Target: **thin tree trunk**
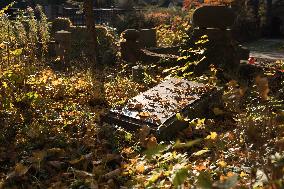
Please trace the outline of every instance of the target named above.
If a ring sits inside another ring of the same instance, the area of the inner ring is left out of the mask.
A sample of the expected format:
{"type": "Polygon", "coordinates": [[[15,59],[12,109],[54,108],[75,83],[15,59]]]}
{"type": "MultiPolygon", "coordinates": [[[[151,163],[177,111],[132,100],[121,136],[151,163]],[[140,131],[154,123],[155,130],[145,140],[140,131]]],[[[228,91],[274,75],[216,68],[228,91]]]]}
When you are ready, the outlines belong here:
{"type": "Polygon", "coordinates": [[[94,5],[94,1],[92,0],[84,0],[84,5],[85,19],[87,28],[89,35],[90,44],[89,45],[90,49],[89,50],[89,55],[94,64],[98,64],[97,53],[98,48],[97,39],[97,35],[95,25],[95,18],[93,9],[94,5]]]}
{"type": "Polygon", "coordinates": [[[272,0],[266,0],[267,5],[267,9],[266,13],[268,25],[270,25],[272,14],[272,0]]]}
{"type": "Polygon", "coordinates": [[[105,96],[105,90],[104,86],[105,80],[104,68],[102,64],[101,65],[98,59],[98,52],[99,48],[97,38],[97,33],[95,25],[95,17],[93,9],[94,7],[94,1],[92,0],[84,0],[84,8],[86,24],[89,36],[90,43],[89,46],[89,55],[92,61],[92,70],[94,75],[94,79],[99,82],[98,85],[97,90],[99,90],[100,96],[98,99],[94,99],[94,104],[106,106],[108,106],[105,96]]]}

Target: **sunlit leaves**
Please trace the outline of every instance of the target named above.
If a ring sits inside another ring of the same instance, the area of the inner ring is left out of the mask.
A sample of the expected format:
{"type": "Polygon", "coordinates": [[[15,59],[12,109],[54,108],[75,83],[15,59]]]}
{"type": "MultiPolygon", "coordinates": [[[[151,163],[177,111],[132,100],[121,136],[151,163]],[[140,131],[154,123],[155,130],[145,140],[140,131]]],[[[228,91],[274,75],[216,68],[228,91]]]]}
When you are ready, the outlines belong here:
{"type": "Polygon", "coordinates": [[[217,138],[218,134],[215,132],[210,132],[210,136],[209,134],[205,139],[209,139],[214,140],[217,138]]]}

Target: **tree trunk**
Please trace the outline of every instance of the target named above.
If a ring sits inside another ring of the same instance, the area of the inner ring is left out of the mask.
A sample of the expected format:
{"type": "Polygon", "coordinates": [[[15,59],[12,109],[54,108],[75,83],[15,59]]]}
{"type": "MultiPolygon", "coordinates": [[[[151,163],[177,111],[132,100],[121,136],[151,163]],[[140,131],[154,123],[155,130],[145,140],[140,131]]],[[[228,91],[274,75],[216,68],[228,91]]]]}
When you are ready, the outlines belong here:
{"type": "Polygon", "coordinates": [[[89,41],[90,39],[89,46],[89,55],[91,62],[91,66],[93,73],[93,79],[98,82],[97,90],[98,90],[100,95],[97,99],[93,99],[93,103],[98,105],[107,106],[108,106],[105,96],[104,82],[105,82],[104,66],[99,62],[98,57],[98,53],[97,53],[99,49],[97,38],[97,33],[95,25],[95,17],[93,9],[94,7],[94,1],[92,0],[84,0],[84,8],[86,24],[89,36],[89,41]]]}
{"type": "Polygon", "coordinates": [[[270,25],[271,18],[272,16],[272,0],[266,0],[267,5],[267,9],[266,13],[268,24],[270,25]]]}
{"type": "Polygon", "coordinates": [[[94,2],[93,0],[84,0],[84,5],[85,19],[87,28],[89,35],[89,41],[90,39],[89,45],[90,49],[89,50],[89,54],[90,58],[93,62],[93,64],[98,64],[97,53],[98,48],[97,39],[97,35],[95,25],[95,18],[93,10],[94,2]]]}

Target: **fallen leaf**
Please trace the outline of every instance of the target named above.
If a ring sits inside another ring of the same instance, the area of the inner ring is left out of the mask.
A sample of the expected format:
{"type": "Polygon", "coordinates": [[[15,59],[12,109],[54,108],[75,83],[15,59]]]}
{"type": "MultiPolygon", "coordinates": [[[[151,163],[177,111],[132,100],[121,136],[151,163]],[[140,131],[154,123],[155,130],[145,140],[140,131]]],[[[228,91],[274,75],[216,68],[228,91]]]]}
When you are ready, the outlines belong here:
{"type": "Polygon", "coordinates": [[[158,145],[156,137],[152,136],[148,139],[147,143],[146,147],[147,145],[147,149],[153,149],[157,147],[158,145]]]}
{"type": "Polygon", "coordinates": [[[218,108],[214,108],[213,111],[213,112],[216,116],[221,115],[225,114],[224,113],[224,111],[218,108]]]}
{"type": "Polygon", "coordinates": [[[17,164],[16,164],[15,168],[15,172],[18,176],[22,176],[26,174],[29,170],[31,166],[26,166],[20,163],[19,163],[17,164]]]}
{"type": "Polygon", "coordinates": [[[108,173],[107,172],[104,176],[103,174],[103,178],[107,180],[110,179],[115,178],[121,174],[121,169],[116,169],[112,171],[108,173]]]}
{"type": "Polygon", "coordinates": [[[50,161],[48,162],[47,163],[47,164],[55,168],[60,170],[63,166],[64,164],[64,162],[58,161],[50,161]]]}
{"type": "Polygon", "coordinates": [[[203,150],[198,151],[193,154],[195,156],[200,156],[210,151],[210,150],[205,149],[203,150]]]}
{"type": "Polygon", "coordinates": [[[218,164],[220,167],[224,168],[228,165],[227,164],[226,162],[222,160],[223,161],[219,161],[218,164]]]}
{"type": "Polygon", "coordinates": [[[138,115],[141,117],[146,118],[151,116],[152,115],[148,112],[140,112],[138,115]]]}
{"type": "Polygon", "coordinates": [[[243,171],[240,173],[240,177],[243,177],[241,178],[249,176],[248,174],[243,171]]]}
{"type": "Polygon", "coordinates": [[[94,174],[84,171],[78,170],[74,170],[74,173],[75,177],[83,179],[89,178],[93,178],[94,176],[94,174]]]}
{"type": "Polygon", "coordinates": [[[197,166],[194,168],[194,169],[198,171],[202,171],[207,169],[207,167],[205,165],[201,164],[197,166]]]}
{"type": "Polygon", "coordinates": [[[196,140],[185,142],[187,143],[182,143],[178,140],[173,146],[174,149],[187,148],[189,148],[195,145],[196,144],[200,143],[201,141],[201,139],[196,139],[196,140]]]}
{"type": "Polygon", "coordinates": [[[197,184],[199,188],[206,189],[212,189],[212,185],[213,185],[212,181],[211,176],[209,173],[205,172],[201,172],[197,178],[197,184]]]}
{"type": "Polygon", "coordinates": [[[217,138],[218,134],[215,132],[210,132],[210,136],[209,134],[205,139],[209,139],[214,140],[217,138]]]}
{"type": "Polygon", "coordinates": [[[145,166],[141,163],[142,164],[138,164],[136,167],[136,171],[139,173],[143,173],[145,170],[145,166]]]}

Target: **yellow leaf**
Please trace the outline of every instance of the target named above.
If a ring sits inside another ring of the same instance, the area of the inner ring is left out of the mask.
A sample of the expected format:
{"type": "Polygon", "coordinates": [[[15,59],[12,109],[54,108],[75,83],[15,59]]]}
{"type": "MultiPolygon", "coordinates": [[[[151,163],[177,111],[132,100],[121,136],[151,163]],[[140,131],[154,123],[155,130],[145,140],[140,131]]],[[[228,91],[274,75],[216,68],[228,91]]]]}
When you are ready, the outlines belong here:
{"type": "Polygon", "coordinates": [[[13,55],[16,56],[20,56],[21,55],[23,50],[21,49],[17,49],[13,51],[11,51],[12,56],[13,55]]]}
{"type": "Polygon", "coordinates": [[[7,82],[2,82],[2,84],[4,88],[8,88],[8,86],[7,82]]]}
{"type": "Polygon", "coordinates": [[[200,156],[210,151],[210,150],[205,149],[203,150],[198,151],[193,154],[195,156],[200,156]]]}
{"type": "Polygon", "coordinates": [[[220,167],[225,168],[227,165],[228,164],[224,161],[219,161],[218,164],[220,167]]]}
{"type": "Polygon", "coordinates": [[[242,171],[240,174],[240,177],[247,177],[248,175],[248,174],[242,171]]]}
{"type": "Polygon", "coordinates": [[[197,124],[199,126],[204,125],[205,121],[205,117],[204,119],[198,119],[197,124]]]}
{"type": "Polygon", "coordinates": [[[205,139],[209,139],[214,140],[217,138],[218,134],[215,132],[210,132],[210,136],[209,134],[205,139]]]}
{"type": "Polygon", "coordinates": [[[153,175],[152,175],[146,185],[146,187],[147,187],[154,183],[160,178],[161,174],[162,173],[157,173],[153,175]]]}
{"type": "Polygon", "coordinates": [[[5,44],[4,43],[0,43],[0,49],[4,49],[5,48],[5,44]]]}
{"type": "Polygon", "coordinates": [[[81,156],[80,158],[69,161],[69,162],[71,165],[75,165],[80,163],[84,160],[85,160],[84,156],[81,156]]]}
{"type": "Polygon", "coordinates": [[[136,169],[138,173],[143,173],[145,170],[145,168],[143,164],[140,164],[136,166],[136,169]]]}

